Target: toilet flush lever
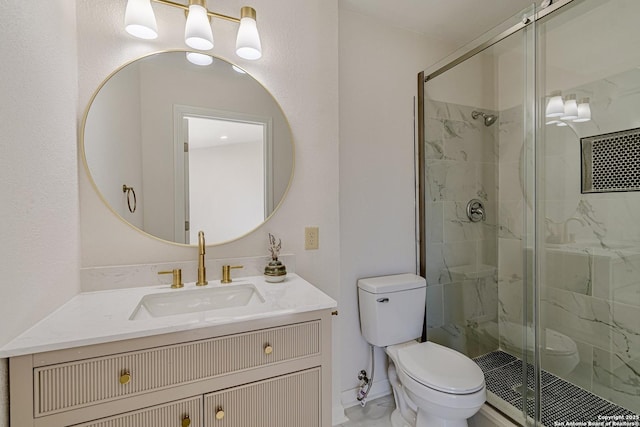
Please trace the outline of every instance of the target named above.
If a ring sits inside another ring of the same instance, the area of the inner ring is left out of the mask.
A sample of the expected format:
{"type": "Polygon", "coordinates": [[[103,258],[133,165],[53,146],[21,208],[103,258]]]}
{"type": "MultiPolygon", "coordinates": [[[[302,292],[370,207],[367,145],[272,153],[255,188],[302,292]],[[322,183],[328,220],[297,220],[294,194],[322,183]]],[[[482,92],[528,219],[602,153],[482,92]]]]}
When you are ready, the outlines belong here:
{"type": "Polygon", "coordinates": [[[389,302],[389,298],[380,298],[376,300],[378,301],[376,302],[383,303],[387,303],[389,302]]]}

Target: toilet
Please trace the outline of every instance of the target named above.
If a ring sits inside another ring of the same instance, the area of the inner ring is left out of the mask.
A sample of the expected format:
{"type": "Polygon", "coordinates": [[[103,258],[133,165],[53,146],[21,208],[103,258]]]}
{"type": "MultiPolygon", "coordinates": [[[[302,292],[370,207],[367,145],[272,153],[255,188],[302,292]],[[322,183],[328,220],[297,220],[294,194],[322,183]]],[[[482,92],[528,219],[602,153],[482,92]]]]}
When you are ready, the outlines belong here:
{"type": "Polygon", "coordinates": [[[387,276],[358,279],[358,295],[362,336],[372,345],[385,348],[389,360],[388,377],[392,386],[396,407],[391,417],[392,427],[467,427],[467,420],[480,410],[486,399],[486,391],[483,372],[471,359],[456,351],[429,341],[421,343],[415,340],[421,336],[425,312],[426,284],[425,279],[412,273],[387,276]]]}
{"type": "MultiPolygon", "coordinates": [[[[576,342],[569,337],[551,328],[545,327],[541,336],[540,357],[542,369],[554,374],[565,377],[575,369],[580,361],[580,357],[576,342]]],[[[518,356],[526,352],[527,360],[533,360],[535,343],[534,330],[530,325],[525,327],[521,324],[509,321],[502,321],[499,325],[494,322],[489,322],[485,325],[481,325],[477,328],[501,342],[500,347],[508,353],[518,356]],[[524,334],[526,334],[525,347],[523,345],[524,334]]]]}

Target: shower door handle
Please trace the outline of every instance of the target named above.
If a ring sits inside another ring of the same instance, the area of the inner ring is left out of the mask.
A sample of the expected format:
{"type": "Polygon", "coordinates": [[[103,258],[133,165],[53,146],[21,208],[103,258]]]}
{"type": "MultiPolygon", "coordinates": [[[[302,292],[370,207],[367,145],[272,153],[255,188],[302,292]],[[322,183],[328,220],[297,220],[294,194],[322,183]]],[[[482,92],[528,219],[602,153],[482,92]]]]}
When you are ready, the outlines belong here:
{"type": "Polygon", "coordinates": [[[478,199],[473,199],[468,202],[466,212],[467,210],[467,215],[470,221],[473,222],[486,221],[486,214],[484,206],[482,202],[478,199]]]}

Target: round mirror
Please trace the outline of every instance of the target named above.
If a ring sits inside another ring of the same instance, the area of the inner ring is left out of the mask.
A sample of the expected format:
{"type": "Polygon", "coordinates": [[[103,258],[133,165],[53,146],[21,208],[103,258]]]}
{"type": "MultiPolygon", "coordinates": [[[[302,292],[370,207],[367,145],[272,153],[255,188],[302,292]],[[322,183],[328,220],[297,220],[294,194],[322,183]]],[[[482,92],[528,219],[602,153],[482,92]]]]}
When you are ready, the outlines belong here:
{"type": "Polygon", "coordinates": [[[188,62],[185,51],[173,51],[149,55],[125,65],[113,73],[98,89],[87,109],[81,138],[85,164],[96,189],[110,209],[132,226],[160,239],[181,244],[197,244],[197,231],[204,231],[208,244],[218,244],[239,238],[257,228],[273,214],[285,196],[293,175],[294,151],[291,130],[279,104],[263,86],[241,69],[221,59],[212,57],[213,62],[205,67],[188,62]]]}

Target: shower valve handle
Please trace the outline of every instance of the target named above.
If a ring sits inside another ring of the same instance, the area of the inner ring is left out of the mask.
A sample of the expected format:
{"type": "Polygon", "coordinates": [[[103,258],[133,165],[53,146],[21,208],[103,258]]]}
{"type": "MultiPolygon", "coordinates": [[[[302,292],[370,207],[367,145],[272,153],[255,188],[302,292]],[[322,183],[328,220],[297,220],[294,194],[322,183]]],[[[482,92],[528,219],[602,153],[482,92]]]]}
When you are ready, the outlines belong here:
{"type": "Polygon", "coordinates": [[[482,202],[478,199],[473,199],[468,202],[467,207],[467,215],[470,221],[473,222],[486,221],[486,214],[484,206],[482,202]]]}

